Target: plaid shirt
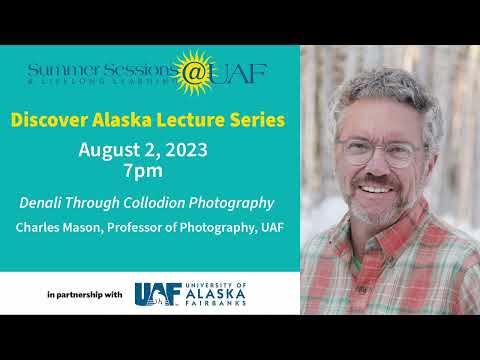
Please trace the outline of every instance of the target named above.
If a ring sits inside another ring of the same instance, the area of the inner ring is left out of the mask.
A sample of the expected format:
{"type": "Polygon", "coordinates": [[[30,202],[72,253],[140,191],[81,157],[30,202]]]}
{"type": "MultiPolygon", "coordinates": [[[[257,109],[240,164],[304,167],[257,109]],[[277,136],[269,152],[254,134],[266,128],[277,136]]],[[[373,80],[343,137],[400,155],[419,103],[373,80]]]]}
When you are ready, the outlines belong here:
{"type": "Polygon", "coordinates": [[[350,241],[350,218],[347,213],[338,225],[315,237],[304,246],[301,257],[301,314],[480,314],[480,243],[446,224],[429,212],[426,200],[422,197],[399,221],[367,241],[361,267],[358,271],[352,262],[352,247],[350,241]]]}

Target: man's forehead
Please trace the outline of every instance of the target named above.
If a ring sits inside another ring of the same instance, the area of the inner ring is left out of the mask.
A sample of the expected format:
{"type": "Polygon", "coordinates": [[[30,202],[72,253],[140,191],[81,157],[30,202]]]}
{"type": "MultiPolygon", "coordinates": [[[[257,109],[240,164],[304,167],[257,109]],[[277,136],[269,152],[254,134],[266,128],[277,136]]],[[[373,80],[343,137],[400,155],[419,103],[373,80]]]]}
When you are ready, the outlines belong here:
{"type": "Polygon", "coordinates": [[[409,105],[400,103],[393,99],[383,98],[365,98],[356,101],[344,109],[340,130],[341,133],[347,132],[349,135],[353,133],[360,136],[375,136],[390,137],[408,140],[417,137],[421,134],[422,124],[422,115],[409,105]]]}

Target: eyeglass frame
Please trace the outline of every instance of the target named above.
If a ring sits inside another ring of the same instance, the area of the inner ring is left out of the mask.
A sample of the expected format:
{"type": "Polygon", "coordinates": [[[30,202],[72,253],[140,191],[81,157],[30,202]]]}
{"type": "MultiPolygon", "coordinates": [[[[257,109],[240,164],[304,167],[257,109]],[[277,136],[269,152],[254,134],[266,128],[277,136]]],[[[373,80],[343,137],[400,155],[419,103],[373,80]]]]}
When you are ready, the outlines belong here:
{"type": "MultiPolygon", "coordinates": [[[[368,139],[361,137],[352,137],[341,141],[338,137],[335,140],[335,144],[342,144],[343,152],[345,155],[345,149],[346,143],[352,140],[358,140],[367,142],[374,148],[369,158],[365,162],[358,164],[354,164],[349,161],[350,164],[356,166],[360,166],[368,164],[373,157],[377,148],[381,148],[385,154],[387,146],[394,144],[407,144],[413,148],[413,157],[409,158],[405,165],[400,167],[391,165],[386,156],[385,160],[389,166],[395,168],[399,169],[407,167],[415,157],[416,152],[422,149],[422,147],[418,147],[408,142],[395,141],[381,145],[375,145],[371,143],[368,139]]],[[[430,146],[428,144],[424,144],[423,148],[426,152],[430,146]]]]}

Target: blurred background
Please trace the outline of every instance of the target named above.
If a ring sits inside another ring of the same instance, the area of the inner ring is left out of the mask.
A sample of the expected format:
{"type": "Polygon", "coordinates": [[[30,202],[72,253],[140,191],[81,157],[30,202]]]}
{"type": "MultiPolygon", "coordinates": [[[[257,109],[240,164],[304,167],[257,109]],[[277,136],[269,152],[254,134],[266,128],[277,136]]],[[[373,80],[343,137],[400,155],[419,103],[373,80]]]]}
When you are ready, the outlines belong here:
{"type": "Polygon", "coordinates": [[[301,46],[301,245],[315,234],[337,223],[347,210],[333,177],[331,153],[328,143],[326,116],[328,102],[336,87],[362,70],[377,66],[402,68],[416,75],[433,93],[439,100],[443,115],[445,133],[438,161],[425,195],[433,211],[447,221],[480,240],[480,172],[476,165],[480,163],[480,45],[447,46],[443,45],[329,45],[301,46]]]}

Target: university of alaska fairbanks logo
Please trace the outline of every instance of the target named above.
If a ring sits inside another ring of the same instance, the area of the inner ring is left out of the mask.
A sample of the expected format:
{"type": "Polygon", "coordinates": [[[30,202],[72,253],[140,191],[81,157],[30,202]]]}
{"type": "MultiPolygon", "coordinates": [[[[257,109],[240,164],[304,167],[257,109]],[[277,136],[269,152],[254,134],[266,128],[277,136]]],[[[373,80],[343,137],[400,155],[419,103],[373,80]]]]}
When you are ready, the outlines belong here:
{"type": "Polygon", "coordinates": [[[179,63],[173,63],[179,72],[172,77],[177,79],[178,90],[183,91],[183,95],[188,93],[191,97],[195,92],[198,97],[201,93],[205,94],[208,87],[211,91],[212,77],[217,76],[214,71],[219,70],[214,67],[215,62],[213,61],[211,56],[205,57],[205,52],[202,52],[200,56],[198,55],[199,51],[197,49],[194,55],[190,49],[188,56],[184,52],[182,57],[177,57],[179,63]]]}

